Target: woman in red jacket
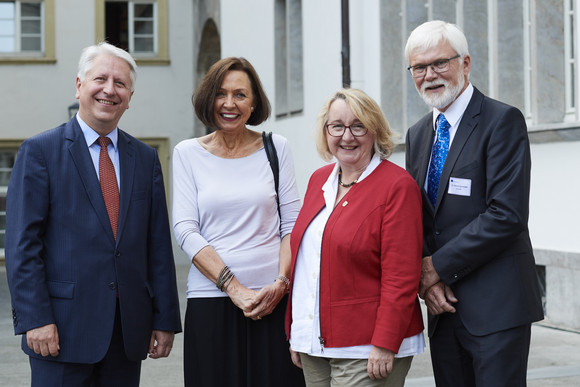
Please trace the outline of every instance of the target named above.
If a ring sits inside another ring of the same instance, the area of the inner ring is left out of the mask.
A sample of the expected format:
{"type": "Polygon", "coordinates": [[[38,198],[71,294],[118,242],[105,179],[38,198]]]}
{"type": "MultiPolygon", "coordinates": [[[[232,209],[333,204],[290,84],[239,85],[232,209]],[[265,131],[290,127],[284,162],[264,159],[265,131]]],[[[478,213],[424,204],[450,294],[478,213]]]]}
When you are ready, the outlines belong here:
{"type": "Polygon", "coordinates": [[[326,161],[336,158],[336,163],[318,169],[311,177],[302,207],[291,236],[292,260],[292,287],[286,318],[286,328],[290,341],[293,362],[303,369],[307,386],[403,386],[413,356],[424,351],[423,324],[417,294],[421,270],[422,233],[421,198],[417,184],[405,170],[386,160],[393,150],[392,132],[380,108],[374,100],[359,89],[338,90],[324,106],[319,116],[317,130],[317,150],[326,161]]]}

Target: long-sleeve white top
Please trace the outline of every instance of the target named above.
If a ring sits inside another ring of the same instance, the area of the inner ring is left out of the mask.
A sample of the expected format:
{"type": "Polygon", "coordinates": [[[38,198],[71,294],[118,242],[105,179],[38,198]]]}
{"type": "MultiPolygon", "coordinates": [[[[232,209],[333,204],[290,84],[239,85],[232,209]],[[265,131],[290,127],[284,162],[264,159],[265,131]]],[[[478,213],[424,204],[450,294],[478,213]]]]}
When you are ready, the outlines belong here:
{"type": "MultiPolygon", "coordinates": [[[[296,184],[292,155],[285,138],[274,133],[273,140],[277,151],[280,174],[279,191],[281,222],[278,213],[273,174],[263,147],[248,156],[234,159],[222,158],[214,155],[201,146],[197,139],[184,140],[175,147],[173,155],[173,227],[175,236],[179,245],[191,260],[205,246],[212,246],[243,286],[256,290],[272,283],[278,274],[280,239],[291,232],[300,208],[300,201],[296,184]]],[[[192,264],[187,283],[187,297],[226,297],[220,290],[192,264]]]]}

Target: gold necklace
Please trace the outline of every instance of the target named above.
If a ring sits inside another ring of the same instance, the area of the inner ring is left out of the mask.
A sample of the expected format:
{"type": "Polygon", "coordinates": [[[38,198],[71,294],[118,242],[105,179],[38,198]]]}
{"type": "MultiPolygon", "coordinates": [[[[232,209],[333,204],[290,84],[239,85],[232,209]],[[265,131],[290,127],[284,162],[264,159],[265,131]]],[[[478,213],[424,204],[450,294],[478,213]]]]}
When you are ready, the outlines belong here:
{"type": "Polygon", "coordinates": [[[352,186],[356,183],[357,183],[358,179],[358,178],[356,179],[352,182],[348,184],[344,184],[341,180],[342,172],[341,168],[339,168],[338,175],[338,184],[343,187],[348,188],[352,186]]]}

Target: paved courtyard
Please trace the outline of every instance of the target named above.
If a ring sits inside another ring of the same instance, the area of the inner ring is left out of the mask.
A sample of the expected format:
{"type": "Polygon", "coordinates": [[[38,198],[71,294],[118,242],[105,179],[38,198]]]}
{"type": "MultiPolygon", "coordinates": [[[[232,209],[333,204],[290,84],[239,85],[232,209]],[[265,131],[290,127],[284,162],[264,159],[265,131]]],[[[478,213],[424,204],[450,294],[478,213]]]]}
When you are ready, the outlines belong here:
{"type": "MultiPolygon", "coordinates": [[[[528,374],[528,387],[547,387],[554,386],[565,387],[580,386],[580,333],[566,331],[550,328],[536,323],[532,329],[532,340],[528,374]]],[[[28,358],[20,349],[20,338],[14,336],[12,326],[12,316],[6,277],[4,267],[0,265],[0,385],[8,387],[25,387],[30,385],[28,358]]],[[[173,352],[169,358],[156,360],[147,359],[143,364],[141,385],[145,387],[173,387],[183,386],[182,363],[183,335],[176,336],[173,352]]],[[[405,385],[409,387],[426,387],[435,386],[433,379],[428,349],[426,353],[415,357],[405,385]]],[[[182,318],[185,313],[185,284],[189,266],[180,263],[177,268],[182,310],[182,318]]]]}

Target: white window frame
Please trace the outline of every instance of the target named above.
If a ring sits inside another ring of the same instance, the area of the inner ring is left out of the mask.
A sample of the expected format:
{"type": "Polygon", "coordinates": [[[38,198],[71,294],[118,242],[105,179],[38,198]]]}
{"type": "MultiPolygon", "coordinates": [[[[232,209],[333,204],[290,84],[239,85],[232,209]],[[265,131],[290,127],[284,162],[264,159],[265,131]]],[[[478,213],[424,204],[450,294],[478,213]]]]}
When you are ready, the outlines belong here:
{"type": "Polygon", "coordinates": [[[498,9],[496,0],[487,0],[488,26],[488,32],[487,36],[488,40],[488,64],[489,68],[488,85],[488,94],[493,98],[497,98],[498,94],[498,43],[498,30],[497,17],[498,9]]]}
{"type": "Polygon", "coordinates": [[[9,3],[14,3],[15,10],[14,21],[15,25],[13,39],[14,37],[14,50],[7,52],[0,52],[0,56],[43,56],[46,50],[45,45],[46,38],[45,19],[45,0],[11,0],[13,1],[5,1],[9,3]],[[31,3],[40,4],[40,33],[36,34],[22,34],[22,21],[28,19],[23,17],[22,16],[21,7],[22,3],[31,3]],[[27,36],[34,36],[40,38],[40,50],[22,51],[21,38],[27,36]]]}
{"type": "Polygon", "coordinates": [[[129,5],[128,14],[129,19],[128,23],[129,27],[129,50],[131,54],[138,56],[145,55],[145,56],[152,55],[157,56],[158,52],[158,20],[157,1],[138,1],[128,0],[129,5]],[[140,37],[153,38],[153,51],[145,52],[135,52],[135,39],[140,37]],[[153,4],[153,14],[152,18],[139,18],[135,16],[135,6],[139,4],[153,4]],[[145,21],[153,21],[153,30],[152,34],[137,34],[135,31],[135,23],[140,20],[145,21]]]}
{"type": "MultiPolygon", "coordinates": [[[[154,51],[148,52],[134,52],[134,17],[129,15],[128,16],[129,21],[133,20],[128,27],[129,38],[128,47],[129,51],[136,60],[138,65],[170,65],[168,42],[168,16],[169,0],[118,0],[126,3],[137,4],[154,4],[154,51]]],[[[95,0],[95,41],[98,43],[106,39],[105,33],[106,17],[105,13],[106,3],[116,1],[114,0],[95,0]]],[[[130,6],[129,11],[133,16],[134,8],[130,6]]]]}
{"type": "MultiPolygon", "coordinates": [[[[7,186],[0,186],[0,197],[5,198],[6,198],[7,190],[7,186]]],[[[5,258],[5,250],[4,245],[0,245],[0,259],[5,258]]],[[[5,231],[7,231],[3,228],[0,228],[0,235],[1,233],[4,237],[4,241],[5,239],[5,231]]],[[[0,216],[6,216],[6,212],[4,210],[0,209],[0,216]]]]}
{"type": "Polygon", "coordinates": [[[275,114],[277,118],[289,117],[303,112],[304,105],[303,35],[302,12],[302,0],[276,0],[276,8],[282,1],[284,5],[283,15],[276,14],[275,26],[276,30],[275,33],[276,44],[280,44],[283,49],[275,49],[276,60],[276,72],[275,77],[276,83],[276,95],[275,114]],[[278,29],[282,23],[285,30],[283,34],[279,35],[278,29]],[[295,11],[299,9],[299,14],[295,11]]]}
{"type": "Polygon", "coordinates": [[[523,0],[523,48],[524,52],[523,65],[524,93],[524,115],[528,121],[532,120],[532,113],[534,110],[532,106],[532,73],[533,53],[532,49],[534,40],[534,33],[532,29],[533,23],[532,17],[533,13],[532,13],[535,8],[531,0],[523,0]]]}
{"type": "Polygon", "coordinates": [[[574,0],[564,0],[564,40],[565,62],[565,95],[566,111],[565,122],[577,121],[578,103],[578,39],[578,35],[577,31],[578,27],[577,20],[578,9],[574,9],[574,5],[579,6],[574,0]]]}
{"type": "Polygon", "coordinates": [[[106,0],[104,4],[113,2],[122,3],[127,3],[128,11],[127,15],[128,19],[127,21],[128,27],[128,40],[129,52],[136,57],[156,57],[158,54],[158,19],[157,0],[106,0]],[[135,23],[140,20],[152,21],[150,18],[139,18],[135,16],[135,6],[141,4],[149,4],[153,5],[153,14],[152,18],[153,26],[153,34],[136,34],[135,29],[135,23]],[[135,50],[135,38],[144,37],[153,38],[153,51],[143,52],[145,51],[137,52],[135,50]]]}

